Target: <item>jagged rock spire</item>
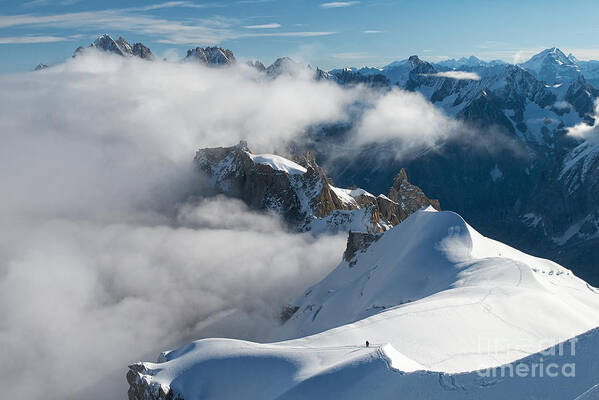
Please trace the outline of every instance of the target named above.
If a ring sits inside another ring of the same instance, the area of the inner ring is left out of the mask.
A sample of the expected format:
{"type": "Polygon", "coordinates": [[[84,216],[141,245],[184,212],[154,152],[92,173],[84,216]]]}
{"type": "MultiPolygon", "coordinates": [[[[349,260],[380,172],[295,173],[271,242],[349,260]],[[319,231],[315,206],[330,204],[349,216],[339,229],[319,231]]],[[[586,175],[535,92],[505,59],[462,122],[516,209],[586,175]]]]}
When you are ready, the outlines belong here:
{"type": "MultiPolygon", "coordinates": [[[[93,48],[122,56],[135,56],[143,59],[152,60],[154,57],[150,49],[141,43],[136,43],[132,46],[121,36],[115,41],[109,34],[103,34],[96,39],[88,48],[93,48]]],[[[80,46],[75,51],[73,57],[80,55],[87,48],[80,46]]]]}
{"type": "Polygon", "coordinates": [[[236,64],[236,58],[231,50],[218,47],[208,47],[204,48],[200,47],[195,47],[197,48],[188,50],[184,61],[195,61],[208,66],[221,66],[236,64]]]}

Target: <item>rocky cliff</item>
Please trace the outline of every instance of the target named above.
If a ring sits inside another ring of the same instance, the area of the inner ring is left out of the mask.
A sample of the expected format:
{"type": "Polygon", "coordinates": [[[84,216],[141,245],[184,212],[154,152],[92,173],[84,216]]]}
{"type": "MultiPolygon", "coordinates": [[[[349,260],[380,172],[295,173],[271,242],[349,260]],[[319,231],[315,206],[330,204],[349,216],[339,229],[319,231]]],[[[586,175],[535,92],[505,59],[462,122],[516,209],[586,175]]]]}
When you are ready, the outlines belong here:
{"type": "Polygon", "coordinates": [[[382,232],[399,223],[421,207],[430,206],[440,209],[439,201],[428,199],[420,188],[409,183],[406,172],[402,169],[395,179],[388,196],[383,195],[375,196],[360,188],[346,189],[336,187],[317,163],[313,155],[309,152],[292,160],[270,154],[253,154],[244,141],[234,147],[206,148],[198,151],[194,160],[197,170],[207,177],[212,189],[220,193],[240,199],[253,209],[278,213],[293,229],[317,233],[347,231],[375,233],[382,232]]]}
{"type": "MultiPolygon", "coordinates": [[[[148,47],[147,47],[141,43],[129,44],[123,37],[119,37],[118,40],[114,40],[110,35],[105,34],[98,37],[88,48],[91,48],[110,53],[116,54],[124,57],[127,56],[132,56],[142,58],[142,59],[153,60],[154,56],[148,47]]],[[[73,57],[75,57],[85,51],[85,47],[80,46],[75,51],[73,57]]]]}

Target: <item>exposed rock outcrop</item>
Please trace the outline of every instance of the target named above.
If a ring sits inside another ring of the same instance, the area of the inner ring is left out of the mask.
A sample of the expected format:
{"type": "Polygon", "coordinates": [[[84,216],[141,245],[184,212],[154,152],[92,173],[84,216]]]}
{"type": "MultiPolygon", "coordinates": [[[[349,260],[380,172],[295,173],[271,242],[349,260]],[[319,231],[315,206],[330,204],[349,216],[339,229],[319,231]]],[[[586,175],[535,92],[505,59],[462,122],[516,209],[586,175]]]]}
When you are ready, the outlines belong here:
{"type": "Polygon", "coordinates": [[[429,199],[419,187],[409,183],[406,171],[402,168],[399,173],[395,176],[394,181],[389,193],[389,199],[394,202],[400,205],[399,212],[405,215],[398,215],[400,222],[411,214],[421,208],[429,205],[434,207],[435,209],[440,210],[440,205],[438,201],[429,199]]]}
{"type": "Polygon", "coordinates": [[[343,257],[344,260],[348,262],[351,268],[355,263],[353,260],[357,252],[366,250],[370,245],[380,237],[380,235],[360,232],[354,232],[350,231],[348,237],[347,245],[343,257]]]}
{"type": "Polygon", "coordinates": [[[179,396],[175,396],[169,387],[151,382],[151,376],[148,370],[142,362],[130,365],[126,377],[127,381],[130,386],[128,392],[128,400],[183,400],[183,398],[179,396]]]}
{"type": "Polygon", "coordinates": [[[236,58],[231,50],[218,47],[208,47],[204,48],[200,47],[195,47],[197,48],[188,50],[184,61],[194,61],[209,66],[221,66],[236,64],[236,58]]]}
{"type": "MultiPolygon", "coordinates": [[[[115,41],[110,35],[104,34],[96,39],[88,48],[92,48],[110,53],[116,54],[124,57],[131,56],[142,58],[142,59],[153,60],[154,56],[148,47],[147,47],[141,43],[136,43],[131,45],[122,37],[115,41]]],[[[75,50],[73,57],[76,57],[86,50],[86,48],[81,46],[75,50]]]]}
{"type": "Polygon", "coordinates": [[[268,154],[252,154],[245,141],[235,146],[224,148],[209,148],[199,150],[195,157],[195,166],[208,178],[213,190],[240,199],[253,209],[276,212],[292,227],[300,231],[311,231],[315,233],[346,231],[377,233],[382,232],[399,223],[421,207],[432,205],[435,209],[440,209],[438,201],[428,199],[420,189],[407,181],[407,176],[404,169],[398,174],[388,197],[383,195],[375,196],[362,189],[344,189],[335,187],[324,171],[317,163],[312,153],[308,152],[292,161],[279,156],[268,154]]]}

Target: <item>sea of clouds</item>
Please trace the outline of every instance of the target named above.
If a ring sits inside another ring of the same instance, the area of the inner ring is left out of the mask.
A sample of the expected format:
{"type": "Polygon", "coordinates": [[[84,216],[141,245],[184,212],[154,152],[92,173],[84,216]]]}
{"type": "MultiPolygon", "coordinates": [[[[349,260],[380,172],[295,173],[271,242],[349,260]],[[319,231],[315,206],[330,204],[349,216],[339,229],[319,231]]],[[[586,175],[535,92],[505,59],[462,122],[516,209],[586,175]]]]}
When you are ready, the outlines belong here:
{"type": "Polygon", "coordinates": [[[338,265],[346,242],[342,235],[316,238],[287,231],[276,215],[256,213],[237,200],[216,197],[192,203],[185,201],[190,193],[201,194],[203,186],[191,164],[197,148],[232,145],[246,139],[255,151],[274,152],[284,149],[287,141],[296,140],[312,125],[349,121],[348,109],[358,102],[366,109],[352,132],[356,146],[401,137],[409,146],[433,143],[448,136],[454,123],[419,95],[396,90],[375,93],[363,87],[343,88],[331,82],[317,82],[305,74],[268,79],[247,65],[218,69],[188,63],[154,62],[91,52],[42,71],[0,76],[0,180],[2,187],[0,215],[0,341],[4,362],[0,363],[2,397],[27,399],[126,398],[126,365],[142,359],[155,359],[159,352],[203,337],[215,335],[265,341],[283,306],[338,265]]]}

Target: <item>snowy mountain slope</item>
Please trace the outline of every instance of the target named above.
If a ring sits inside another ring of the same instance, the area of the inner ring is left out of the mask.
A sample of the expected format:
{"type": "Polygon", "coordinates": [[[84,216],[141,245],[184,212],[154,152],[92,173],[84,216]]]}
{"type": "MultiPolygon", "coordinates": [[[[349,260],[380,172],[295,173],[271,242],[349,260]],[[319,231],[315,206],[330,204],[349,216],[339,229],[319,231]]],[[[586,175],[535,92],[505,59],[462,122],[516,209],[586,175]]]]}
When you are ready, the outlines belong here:
{"type": "Polygon", "coordinates": [[[298,345],[290,343],[261,344],[222,339],[211,339],[198,341],[162,356],[158,363],[141,363],[132,365],[127,378],[131,384],[130,399],[145,400],[172,397],[186,400],[195,399],[321,399],[341,398],[346,399],[396,399],[423,400],[442,399],[503,400],[507,398],[561,400],[596,400],[599,378],[595,375],[599,365],[599,330],[595,329],[577,337],[575,342],[567,342],[494,369],[455,374],[426,371],[389,345],[374,345],[369,348],[359,345],[331,347],[298,345]],[[517,367],[528,374],[516,375],[517,367]],[[167,395],[157,397],[160,390],[167,395]],[[569,376],[574,367],[575,377],[569,376]]]}
{"type": "MultiPolygon", "coordinates": [[[[397,61],[381,68],[370,67],[329,70],[329,75],[340,84],[362,82],[377,87],[387,87],[398,86],[407,90],[420,92],[429,100],[450,115],[487,126],[492,125],[503,127],[526,143],[550,147],[554,145],[554,137],[563,126],[573,126],[592,114],[594,101],[599,97],[599,92],[582,75],[583,63],[572,56],[567,56],[556,47],[541,52],[523,64],[513,65],[498,61],[486,62],[473,56],[456,60],[448,60],[433,64],[412,55],[408,60],[397,61]],[[479,79],[455,79],[457,78],[478,75],[479,79]],[[447,71],[462,73],[447,76],[447,71]]],[[[587,62],[586,71],[593,71],[593,62],[587,62]]],[[[591,76],[599,75],[589,72],[591,76]]]]}
{"type": "Polygon", "coordinates": [[[210,182],[210,186],[218,192],[241,199],[251,207],[256,209],[276,212],[286,221],[300,231],[310,231],[317,234],[344,231],[352,231],[374,233],[382,232],[397,224],[422,206],[431,205],[439,209],[438,201],[428,199],[419,188],[409,183],[405,171],[401,171],[394,182],[388,197],[383,195],[375,196],[361,189],[344,189],[335,187],[309,153],[296,162],[277,155],[267,154],[252,154],[244,141],[243,142],[235,146],[224,148],[201,149],[197,153],[194,161],[199,172],[210,182]]]}
{"type": "Polygon", "coordinates": [[[587,332],[599,326],[599,291],[572,275],[570,271],[550,261],[532,257],[478,234],[455,213],[437,212],[429,208],[419,211],[381,237],[365,251],[356,255],[357,261],[351,268],[345,260],[325,279],[306,292],[298,302],[301,307],[277,335],[302,338],[267,344],[261,344],[225,339],[201,340],[162,355],[157,363],[132,364],[128,377],[131,386],[130,399],[157,399],[159,391],[184,399],[244,397],[250,399],[340,398],[409,399],[460,398],[480,399],[521,398],[572,399],[590,390],[599,382],[596,372],[599,365],[599,330],[587,332]],[[494,378],[484,369],[497,368],[509,363],[528,364],[539,363],[541,358],[558,364],[576,362],[576,378],[542,379],[538,377],[494,378]],[[552,355],[541,351],[578,335],[575,354],[552,355]],[[342,324],[336,328],[306,337],[300,336],[342,324]],[[372,343],[371,347],[362,346],[366,339],[372,343]],[[372,311],[372,304],[385,306],[372,311]]]}
{"type": "Polygon", "coordinates": [[[466,67],[474,68],[479,67],[486,67],[492,65],[501,64],[505,64],[505,62],[499,60],[495,60],[488,62],[482,60],[475,56],[471,56],[467,58],[463,57],[457,60],[453,59],[444,60],[436,63],[437,66],[450,68],[453,69],[458,69],[466,67]]]}
{"type": "Polygon", "coordinates": [[[583,61],[577,60],[577,63],[580,67],[582,73],[587,81],[595,87],[599,87],[599,61],[595,60],[583,61]]]}
{"type": "Polygon", "coordinates": [[[568,270],[550,261],[532,257],[478,234],[455,213],[434,211],[429,209],[417,212],[376,241],[364,252],[358,253],[353,263],[344,260],[329,276],[306,292],[295,304],[299,309],[281,329],[281,337],[299,337],[338,327],[323,334],[322,342],[347,343],[365,336],[376,343],[389,342],[408,357],[432,370],[451,372],[462,372],[513,361],[521,355],[536,352],[539,341],[572,337],[599,325],[599,295],[568,270]],[[496,354],[472,354],[472,342],[494,342],[504,340],[496,354]],[[521,347],[512,344],[524,342],[521,347]]]}
{"type": "Polygon", "coordinates": [[[481,79],[456,79],[437,75],[439,71],[434,65],[418,59],[417,67],[412,70],[405,85],[405,89],[422,93],[426,98],[449,114],[465,120],[480,123],[486,126],[494,125],[504,127],[507,131],[516,134],[523,142],[549,146],[553,144],[553,138],[563,125],[570,126],[581,122],[585,116],[593,111],[593,102],[599,93],[586,82],[582,76],[562,84],[549,85],[537,79],[526,70],[518,66],[508,65],[498,65],[479,68],[472,68],[465,70],[475,72],[481,79]]]}
{"type": "Polygon", "coordinates": [[[520,65],[533,74],[538,79],[552,85],[567,82],[578,79],[581,74],[581,68],[577,65],[576,60],[572,55],[567,56],[558,48],[555,47],[545,50],[533,56],[527,61],[520,65]]]}

